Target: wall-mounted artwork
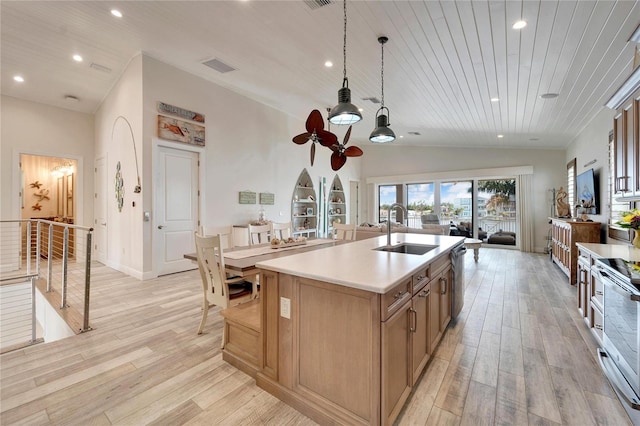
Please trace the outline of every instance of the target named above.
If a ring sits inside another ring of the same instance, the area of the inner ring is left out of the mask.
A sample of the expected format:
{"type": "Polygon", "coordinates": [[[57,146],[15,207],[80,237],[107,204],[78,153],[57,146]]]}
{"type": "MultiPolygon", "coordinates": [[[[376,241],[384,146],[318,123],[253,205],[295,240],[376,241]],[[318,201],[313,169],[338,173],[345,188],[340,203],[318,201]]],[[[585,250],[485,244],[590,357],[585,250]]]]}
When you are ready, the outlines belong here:
{"type": "Polygon", "coordinates": [[[202,126],[176,119],[160,115],[158,115],[158,137],[169,140],[201,146],[205,146],[205,128],[202,126]]]}
{"type": "Polygon", "coordinates": [[[260,193],[259,196],[259,204],[264,205],[274,205],[275,201],[275,195],[272,193],[260,193]]]}
{"type": "Polygon", "coordinates": [[[73,178],[73,174],[69,174],[71,175],[66,176],[66,186],[64,196],[60,198],[65,198],[66,204],[66,212],[65,217],[74,217],[74,203],[73,178]]]}
{"type": "Polygon", "coordinates": [[[191,111],[178,107],[161,102],[159,102],[158,107],[158,112],[175,116],[185,119],[194,121],[204,123],[205,121],[204,115],[196,112],[191,111]]]}
{"type": "Polygon", "coordinates": [[[119,161],[116,166],[115,185],[115,194],[117,202],[118,210],[120,213],[123,207],[124,201],[124,185],[122,176],[121,171],[121,165],[119,161]]]}
{"type": "Polygon", "coordinates": [[[256,204],[256,194],[255,192],[247,191],[240,191],[239,194],[239,204],[256,204]]]}

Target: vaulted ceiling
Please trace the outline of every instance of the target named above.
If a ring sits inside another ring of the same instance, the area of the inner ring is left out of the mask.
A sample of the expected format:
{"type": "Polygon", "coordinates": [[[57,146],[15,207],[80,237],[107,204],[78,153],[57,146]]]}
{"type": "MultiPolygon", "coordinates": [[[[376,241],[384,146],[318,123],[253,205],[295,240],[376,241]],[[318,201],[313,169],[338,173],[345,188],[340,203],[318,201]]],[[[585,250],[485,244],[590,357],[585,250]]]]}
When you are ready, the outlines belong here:
{"type": "MultiPolygon", "coordinates": [[[[363,109],[363,121],[354,126],[351,141],[365,143],[375,123],[375,114],[380,105],[370,99],[381,97],[381,52],[377,37],[386,35],[384,74],[385,106],[389,107],[391,127],[401,137],[394,144],[469,147],[522,147],[565,148],[632,72],[635,43],[627,41],[640,22],[639,1],[542,0],[460,1],[348,1],[347,6],[347,74],[354,104],[363,109]],[[529,24],[521,30],[512,29],[512,24],[522,18],[529,24]],[[556,99],[541,99],[544,93],[558,93],[556,99]]],[[[1,94],[93,114],[132,58],[140,52],[273,107],[303,121],[312,109],[324,110],[336,104],[343,77],[343,2],[334,0],[260,1],[5,1],[0,2],[1,24],[1,94]],[[223,73],[201,64],[213,58],[235,70],[223,73]],[[123,13],[122,19],[109,14],[114,7],[123,13]],[[73,62],[73,54],[81,54],[84,62],[73,62]],[[18,74],[26,79],[22,84],[12,80],[18,74]],[[333,61],[333,68],[324,67],[325,61],[333,61]],[[64,98],[69,95],[78,98],[75,102],[64,98]]]]}

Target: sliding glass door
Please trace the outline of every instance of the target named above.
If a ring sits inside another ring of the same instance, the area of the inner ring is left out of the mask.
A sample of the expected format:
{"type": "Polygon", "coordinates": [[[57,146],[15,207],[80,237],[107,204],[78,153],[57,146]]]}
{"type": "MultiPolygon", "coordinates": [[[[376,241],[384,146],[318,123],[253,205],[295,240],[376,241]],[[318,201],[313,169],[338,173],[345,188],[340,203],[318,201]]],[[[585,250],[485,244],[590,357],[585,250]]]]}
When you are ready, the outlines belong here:
{"type": "Polygon", "coordinates": [[[516,183],[515,179],[490,179],[486,180],[478,180],[477,212],[478,220],[478,237],[488,244],[509,245],[516,245],[517,238],[516,233],[516,183]]]}
{"type": "Polygon", "coordinates": [[[473,181],[456,181],[442,182],[440,185],[440,217],[442,222],[451,224],[450,235],[472,237],[473,233],[473,205],[472,201],[473,189],[473,181]]]}

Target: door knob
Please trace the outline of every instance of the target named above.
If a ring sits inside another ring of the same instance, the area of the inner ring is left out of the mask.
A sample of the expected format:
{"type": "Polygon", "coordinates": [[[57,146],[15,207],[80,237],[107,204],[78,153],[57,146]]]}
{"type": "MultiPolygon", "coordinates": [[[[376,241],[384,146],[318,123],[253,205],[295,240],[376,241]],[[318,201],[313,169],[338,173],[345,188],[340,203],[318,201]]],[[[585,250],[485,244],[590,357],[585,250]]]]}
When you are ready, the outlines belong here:
{"type": "Polygon", "coordinates": [[[162,229],[165,227],[163,225],[159,225],[158,228],[158,229],[162,229]]]}

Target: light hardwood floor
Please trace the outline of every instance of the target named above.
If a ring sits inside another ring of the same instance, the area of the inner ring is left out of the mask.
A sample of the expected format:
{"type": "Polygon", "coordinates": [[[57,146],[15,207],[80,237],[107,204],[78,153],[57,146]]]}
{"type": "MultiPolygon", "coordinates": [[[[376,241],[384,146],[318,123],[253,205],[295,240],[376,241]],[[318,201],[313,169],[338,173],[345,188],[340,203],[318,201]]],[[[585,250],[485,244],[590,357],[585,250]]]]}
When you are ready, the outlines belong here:
{"type": "MultiPolygon", "coordinates": [[[[52,343],[32,347],[0,356],[0,424],[140,425],[145,424],[303,425],[315,423],[257,387],[251,378],[222,361],[220,349],[222,322],[218,309],[210,312],[204,335],[196,335],[201,313],[201,285],[197,270],[142,282],[100,265],[93,270],[91,332],[52,343]]],[[[470,251],[465,258],[466,297],[464,310],[451,325],[400,416],[398,424],[466,425],[587,424],[629,425],[627,416],[595,361],[596,343],[576,312],[575,288],[569,286],[565,275],[544,255],[524,254],[514,250],[482,248],[477,265],[470,251]]]]}

